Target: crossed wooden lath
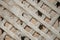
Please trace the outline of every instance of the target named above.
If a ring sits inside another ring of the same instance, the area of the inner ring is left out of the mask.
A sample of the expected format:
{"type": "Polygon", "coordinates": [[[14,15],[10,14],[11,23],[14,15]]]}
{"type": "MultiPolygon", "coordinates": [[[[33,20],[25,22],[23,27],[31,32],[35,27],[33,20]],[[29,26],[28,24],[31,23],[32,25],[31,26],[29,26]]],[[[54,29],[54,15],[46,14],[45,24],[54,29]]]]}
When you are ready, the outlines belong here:
{"type": "MultiPolygon", "coordinates": [[[[60,6],[57,7],[56,3],[59,2],[60,2],[60,0],[0,0],[0,40],[60,40],[60,6]]],[[[58,5],[60,5],[59,3],[58,5]]]]}

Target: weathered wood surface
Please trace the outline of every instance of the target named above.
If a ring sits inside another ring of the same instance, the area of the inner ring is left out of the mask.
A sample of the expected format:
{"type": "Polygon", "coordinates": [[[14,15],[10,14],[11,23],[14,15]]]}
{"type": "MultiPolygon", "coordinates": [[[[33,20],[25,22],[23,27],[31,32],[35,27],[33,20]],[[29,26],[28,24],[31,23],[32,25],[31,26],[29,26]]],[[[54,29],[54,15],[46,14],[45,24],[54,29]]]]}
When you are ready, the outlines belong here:
{"type": "Polygon", "coordinates": [[[60,40],[60,4],[56,4],[58,3],[56,2],[60,2],[60,0],[0,0],[0,40],[60,40]],[[58,7],[56,6],[58,5],[58,7]]]}

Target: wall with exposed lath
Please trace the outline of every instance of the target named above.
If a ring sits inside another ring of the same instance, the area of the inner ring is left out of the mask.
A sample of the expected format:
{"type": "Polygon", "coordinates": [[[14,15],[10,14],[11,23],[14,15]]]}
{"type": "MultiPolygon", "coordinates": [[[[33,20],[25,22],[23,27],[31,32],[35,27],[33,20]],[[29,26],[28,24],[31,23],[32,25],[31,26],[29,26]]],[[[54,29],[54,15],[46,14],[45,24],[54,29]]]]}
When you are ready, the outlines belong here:
{"type": "Polygon", "coordinates": [[[60,0],[0,0],[0,40],[60,40],[60,0]]]}

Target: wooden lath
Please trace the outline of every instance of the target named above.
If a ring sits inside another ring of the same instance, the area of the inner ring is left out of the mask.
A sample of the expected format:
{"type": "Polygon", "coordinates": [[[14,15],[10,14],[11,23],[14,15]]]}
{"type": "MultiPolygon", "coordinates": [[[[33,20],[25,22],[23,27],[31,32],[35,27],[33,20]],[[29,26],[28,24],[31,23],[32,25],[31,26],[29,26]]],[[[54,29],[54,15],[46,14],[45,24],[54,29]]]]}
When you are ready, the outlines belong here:
{"type": "MultiPolygon", "coordinates": [[[[22,39],[27,40],[57,40],[58,39],[59,40],[60,38],[60,21],[59,22],[58,17],[60,19],[59,16],[60,18],[60,14],[58,13],[60,13],[60,9],[55,6],[56,3],[55,4],[50,3],[48,0],[39,0],[41,1],[37,0],[39,1],[35,0],[0,0],[0,5],[3,5],[1,6],[0,7],[0,16],[4,19],[0,21],[1,28],[0,26],[0,28],[5,31],[1,34],[0,39],[2,40],[6,39],[4,40],[24,40],[22,39]],[[6,25],[8,26],[5,26],[6,25]]],[[[60,0],[56,0],[57,1],[55,2],[59,1],[60,0]]],[[[55,0],[52,1],[52,2],[55,1],[55,0]]]]}

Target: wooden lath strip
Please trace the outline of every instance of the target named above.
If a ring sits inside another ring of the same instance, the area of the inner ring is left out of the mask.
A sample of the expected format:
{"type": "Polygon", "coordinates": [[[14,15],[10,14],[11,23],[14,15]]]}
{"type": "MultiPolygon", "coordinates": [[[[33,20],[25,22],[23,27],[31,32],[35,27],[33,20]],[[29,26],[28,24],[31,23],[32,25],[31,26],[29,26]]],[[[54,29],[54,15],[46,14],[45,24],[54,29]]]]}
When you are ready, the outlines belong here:
{"type": "Polygon", "coordinates": [[[59,23],[59,28],[58,28],[60,32],[60,21],[59,23]]]}
{"type": "Polygon", "coordinates": [[[58,18],[60,16],[57,14],[56,13],[55,17],[52,18],[49,24],[51,25],[55,25],[54,24],[58,18]]]}
{"type": "Polygon", "coordinates": [[[0,14],[2,17],[3,17],[9,22],[13,25],[14,25],[14,27],[21,31],[23,33],[28,37],[33,40],[37,40],[37,38],[35,38],[28,32],[24,30],[25,29],[21,27],[23,26],[17,24],[16,22],[11,19],[10,18],[8,15],[6,15],[5,14],[7,14],[10,12],[7,13],[7,11],[2,13],[1,11],[2,14],[0,14]],[[3,16],[3,13],[4,15],[6,16],[3,16]],[[28,34],[28,35],[27,36],[27,34],[28,34]]]}
{"type": "Polygon", "coordinates": [[[59,32],[60,31],[58,31],[50,25],[44,21],[39,17],[35,14],[33,14],[33,12],[28,9],[29,8],[24,7],[22,3],[17,0],[18,1],[14,0],[16,3],[17,4],[28,12],[29,12],[30,16],[31,15],[40,22],[44,25],[55,34],[56,34],[56,36],[60,38],[59,34],[60,36],[59,32]],[[49,25],[49,26],[48,27],[48,25],[49,25]],[[54,31],[53,32],[53,30],[54,30],[54,31]]]}
{"type": "Polygon", "coordinates": [[[59,9],[52,4],[53,3],[48,2],[48,0],[40,0],[42,1],[47,5],[50,7],[60,15],[60,9],[59,9]]]}
{"type": "Polygon", "coordinates": [[[39,7],[41,7],[43,3],[41,0],[37,5],[39,5],[39,7]]]}
{"type": "MultiPolygon", "coordinates": [[[[3,40],[6,34],[6,32],[5,32],[0,36],[0,40],[3,40]]],[[[3,25],[6,21],[6,20],[2,20],[4,21],[3,25]]]]}
{"type": "Polygon", "coordinates": [[[0,36],[0,40],[3,40],[5,37],[7,33],[5,32],[0,36]]]}

